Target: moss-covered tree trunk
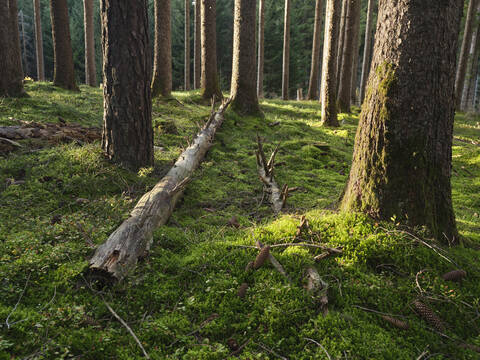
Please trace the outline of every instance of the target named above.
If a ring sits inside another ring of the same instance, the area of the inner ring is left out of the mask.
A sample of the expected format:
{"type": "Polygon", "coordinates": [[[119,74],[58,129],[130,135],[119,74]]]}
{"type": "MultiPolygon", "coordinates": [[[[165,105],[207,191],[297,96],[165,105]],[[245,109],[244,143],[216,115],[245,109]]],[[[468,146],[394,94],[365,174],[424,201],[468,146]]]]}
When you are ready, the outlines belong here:
{"type": "Polygon", "coordinates": [[[94,17],[93,10],[93,0],[84,0],[84,23],[85,45],[85,83],[90,86],[95,87],[97,84],[96,75],[95,52],[94,30],[93,21],[94,17]]]}
{"type": "Polygon", "coordinates": [[[159,96],[168,97],[171,95],[172,87],[172,61],[171,38],[171,0],[154,0],[155,33],[154,58],[154,66],[152,82],[152,97],[159,96]]]}
{"type": "Polygon", "coordinates": [[[232,100],[231,105],[234,110],[242,114],[255,114],[260,112],[258,101],[256,87],[256,44],[255,40],[256,18],[256,0],[235,0],[234,21],[233,56],[233,63],[231,85],[231,94],[232,100]]]}
{"type": "Polygon", "coordinates": [[[454,108],[454,80],[458,32],[463,6],[463,0],[440,1],[436,0],[399,0],[394,2],[380,1],[372,70],[369,77],[366,96],[357,132],[352,166],[348,182],[341,206],[344,210],[357,210],[365,212],[374,218],[388,220],[393,218],[410,225],[426,225],[437,239],[453,244],[458,241],[458,237],[452,203],[450,182],[454,108]]]}
{"type": "Polygon", "coordinates": [[[201,70],[201,7],[200,9],[201,4],[200,0],[195,0],[194,17],[194,85],[193,83],[194,89],[200,88],[201,70]]]}
{"type": "Polygon", "coordinates": [[[373,18],[375,4],[375,0],[368,0],[367,14],[365,34],[365,39],[362,69],[360,87],[360,97],[359,101],[361,105],[364,100],[366,83],[370,69],[371,58],[372,54],[373,18]]]}
{"type": "Polygon", "coordinates": [[[37,81],[45,81],[44,65],[43,42],[42,28],[41,21],[41,17],[40,0],[33,0],[35,31],[36,60],[37,64],[37,81]]]}
{"type": "Polygon", "coordinates": [[[321,91],[321,110],[322,124],[328,126],[338,126],[336,99],[336,86],[337,53],[338,47],[337,40],[341,9],[341,4],[336,0],[327,0],[326,9],[324,42],[322,68],[321,91]]]}
{"type": "Polygon", "coordinates": [[[73,55],[71,43],[70,29],[69,20],[67,0],[50,0],[51,19],[52,27],[52,34],[54,49],[54,77],[53,84],[64,89],[78,91],[78,87],[76,83],[74,70],[73,55]]]}
{"type": "Polygon", "coordinates": [[[258,66],[257,73],[257,98],[263,98],[264,92],[263,93],[264,73],[264,39],[265,17],[265,0],[259,0],[258,30],[258,55],[257,68],[258,66]]]}
{"type": "Polygon", "coordinates": [[[185,0],[184,5],[184,14],[185,18],[184,31],[184,88],[186,91],[190,90],[190,77],[191,79],[190,72],[191,74],[190,63],[191,52],[190,45],[190,0],[185,0]]]}
{"type": "Polygon", "coordinates": [[[289,77],[290,55],[290,4],[291,4],[290,0],[285,0],[284,17],[284,29],[283,52],[282,79],[282,100],[289,100],[289,77]]]}
{"type": "Polygon", "coordinates": [[[313,35],[312,56],[310,74],[309,83],[309,87],[307,95],[307,100],[316,100],[318,97],[318,77],[320,56],[321,40],[321,32],[322,18],[323,2],[320,0],[316,0],[315,9],[314,31],[313,35]]]}
{"type": "Polygon", "coordinates": [[[104,99],[104,120],[102,140],[102,147],[107,156],[113,161],[131,170],[153,165],[153,134],[151,114],[151,55],[148,30],[147,0],[101,0],[101,12],[103,27],[102,45],[103,49],[104,99]]]}
{"type": "Polygon", "coordinates": [[[219,85],[217,70],[216,39],[216,0],[201,0],[201,33],[202,57],[201,66],[202,64],[201,80],[202,96],[205,100],[209,100],[214,96],[219,99],[223,98],[219,85]]]}

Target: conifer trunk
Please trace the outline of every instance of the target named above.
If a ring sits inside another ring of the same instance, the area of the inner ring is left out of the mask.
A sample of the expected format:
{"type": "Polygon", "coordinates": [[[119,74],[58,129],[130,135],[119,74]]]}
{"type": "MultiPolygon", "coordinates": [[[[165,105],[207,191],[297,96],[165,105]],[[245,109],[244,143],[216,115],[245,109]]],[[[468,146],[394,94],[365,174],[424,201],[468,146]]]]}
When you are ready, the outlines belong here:
{"type": "Polygon", "coordinates": [[[257,73],[257,98],[263,98],[264,94],[263,90],[264,74],[264,39],[265,17],[265,0],[259,0],[258,31],[258,60],[257,64],[258,68],[257,73]]]}
{"type": "Polygon", "coordinates": [[[224,98],[220,90],[217,71],[216,46],[216,0],[201,0],[201,32],[202,54],[202,68],[201,79],[202,97],[206,100],[211,100],[214,95],[217,100],[224,98]]]}
{"type": "Polygon", "coordinates": [[[307,100],[316,100],[318,97],[318,77],[320,56],[321,40],[321,32],[322,18],[323,2],[320,0],[316,0],[315,11],[314,29],[312,51],[312,55],[309,84],[309,87],[307,95],[307,100]]]}
{"type": "Polygon", "coordinates": [[[43,40],[41,20],[41,15],[40,0],[33,0],[34,15],[35,29],[35,39],[36,51],[37,73],[37,81],[45,81],[44,64],[43,44],[43,40]]]}
{"type": "Polygon", "coordinates": [[[284,31],[283,54],[282,81],[282,100],[289,100],[289,75],[290,53],[290,0],[285,0],[284,25],[284,31]]]}
{"type": "Polygon", "coordinates": [[[340,79],[342,66],[343,62],[343,57],[344,43],[346,27],[346,22],[349,3],[349,0],[339,0],[342,2],[340,18],[339,22],[339,26],[337,30],[338,34],[337,35],[337,60],[336,71],[337,87],[336,91],[338,96],[338,79],[340,79]]]}
{"type": "Polygon", "coordinates": [[[185,0],[184,5],[185,18],[184,33],[184,89],[189,92],[190,89],[190,58],[191,54],[190,49],[190,0],[185,0]]]}
{"type": "Polygon", "coordinates": [[[172,63],[171,40],[171,0],[154,0],[155,33],[154,56],[154,66],[152,82],[152,97],[160,96],[167,97],[171,96],[172,86],[172,63]]]}
{"type": "Polygon", "coordinates": [[[96,76],[95,51],[94,30],[93,21],[94,17],[93,10],[93,0],[84,0],[84,22],[85,44],[85,83],[90,86],[96,87],[97,83],[96,76]]]}
{"type": "Polygon", "coordinates": [[[380,1],[375,45],[372,66],[367,86],[368,88],[357,132],[352,166],[342,205],[343,210],[357,210],[365,212],[374,218],[401,222],[411,225],[426,225],[435,238],[454,245],[458,239],[452,203],[450,178],[451,170],[453,120],[455,107],[454,94],[454,79],[459,25],[463,7],[463,0],[440,1],[436,0],[399,0],[394,2],[380,1]]]}
{"type": "Polygon", "coordinates": [[[359,1],[359,8],[358,13],[355,20],[354,31],[353,55],[352,69],[351,88],[351,104],[357,104],[357,91],[358,69],[359,54],[360,32],[360,21],[361,5],[361,1],[359,1]]]}
{"type": "Polygon", "coordinates": [[[200,9],[201,4],[200,0],[195,0],[195,4],[194,17],[195,15],[194,24],[194,89],[200,88],[201,70],[201,7],[200,9]]]}
{"type": "Polygon", "coordinates": [[[367,17],[366,24],[365,37],[365,41],[363,59],[361,79],[360,88],[360,96],[359,103],[362,104],[364,100],[366,83],[370,69],[370,65],[372,53],[373,17],[374,10],[375,4],[375,0],[368,0],[367,17]]]}

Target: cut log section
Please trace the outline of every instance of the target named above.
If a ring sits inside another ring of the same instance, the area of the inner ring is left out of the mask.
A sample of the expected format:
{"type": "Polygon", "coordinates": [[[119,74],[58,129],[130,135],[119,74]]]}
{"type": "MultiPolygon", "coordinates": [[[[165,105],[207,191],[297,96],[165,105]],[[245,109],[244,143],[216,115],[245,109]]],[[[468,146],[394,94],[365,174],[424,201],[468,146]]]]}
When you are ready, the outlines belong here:
{"type": "Polygon", "coordinates": [[[115,280],[122,280],[136,265],[137,261],[147,253],[151,245],[154,229],[166,223],[191,176],[198,167],[211,146],[216,132],[224,120],[224,113],[230,103],[228,98],[215,113],[213,108],[209,119],[190,146],[183,152],[170,170],[152,190],[144,195],[135,206],[130,215],[110,236],[105,243],[99,246],[90,261],[90,270],[94,272],[100,272],[115,280]]]}

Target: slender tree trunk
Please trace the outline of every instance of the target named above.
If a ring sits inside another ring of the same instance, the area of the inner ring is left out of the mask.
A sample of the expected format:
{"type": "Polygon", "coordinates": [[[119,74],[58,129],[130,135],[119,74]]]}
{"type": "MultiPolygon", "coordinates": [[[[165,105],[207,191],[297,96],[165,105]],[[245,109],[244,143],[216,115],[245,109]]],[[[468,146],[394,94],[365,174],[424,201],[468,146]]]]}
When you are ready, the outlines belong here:
{"type": "Polygon", "coordinates": [[[41,21],[41,17],[40,0],[33,0],[35,31],[36,56],[37,66],[37,81],[45,81],[44,65],[43,44],[43,39],[41,21]]]}
{"type": "Polygon", "coordinates": [[[184,9],[185,13],[184,41],[185,39],[184,68],[184,88],[186,91],[190,90],[190,58],[191,54],[190,47],[190,0],[185,0],[185,5],[184,9]]]}
{"type": "Polygon", "coordinates": [[[472,24],[474,19],[474,16],[477,0],[470,0],[465,23],[464,35],[456,73],[455,84],[456,110],[461,110],[461,106],[462,94],[465,80],[469,49],[471,44],[473,28],[472,24]]]}
{"type": "Polygon", "coordinates": [[[351,104],[357,104],[357,90],[358,68],[359,54],[360,32],[360,21],[361,5],[362,1],[360,0],[359,5],[358,13],[356,15],[354,27],[354,31],[353,56],[352,67],[351,90],[351,104]]]}
{"type": "Polygon", "coordinates": [[[478,62],[480,39],[480,35],[479,31],[480,27],[480,22],[472,36],[472,41],[467,69],[466,79],[463,92],[461,109],[468,111],[472,111],[473,99],[473,93],[478,72],[478,62]]]}
{"type": "Polygon", "coordinates": [[[289,100],[289,74],[290,52],[290,0],[285,0],[284,28],[283,58],[282,79],[282,100],[289,100]]]}
{"type": "Polygon", "coordinates": [[[340,112],[349,113],[350,111],[350,106],[352,82],[352,73],[354,54],[355,50],[354,48],[356,31],[355,30],[356,19],[360,14],[360,10],[361,0],[348,0],[349,4],[348,6],[347,17],[345,23],[345,34],[342,67],[340,73],[338,92],[338,97],[337,101],[340,112]]]}
{"type": "Polygon", "coordinates": [[[349,0],[338,0],[342,2],[342,7],[339,26],[337,30],[338,34],[337,35],[337,64],[336,71],[337,87],[336,91],[338,96],[338,79],[340,79],[342,66],[343,66],[343,59],[344,43],[346,28],[346,22],[349,4],[349,0]]]}
{"type": "Polygon", "coordinates": [[[76,84],[74,70],[73,55],[71,43],[69,20],[68,11],[67,0],[50,0],[52,30],[52,34],[54,49],[54,79],[53,84],[64,89],[77,91],[79,90],[76,84]]]}
{"type": "Polygon", "coordinates": [[[263,91],[264,69],[264,39],[265,17],[265,0],[259,0],[258,31],[258,59],[257,66],[258,64],[257,77],[257,94],[258,98],[263,98],[264,94],[263,91]]]}
{"type": "Polygon", "coordinates": [[[85,83],[90,86],[96,87],[97,83],[96,75],[95,52],[94,27],[93,23],[94,19],[93,8],[93,0],[84,0],[84,22],[85,44],[85,83]]]}
{"type": "Polygon", "coordinates": [[[194,22],[194,89],[200,88],[201,70],[201,48],[202,50],[201,43],[201,0],[195,0],[195,9],[194,14],[195,18],[194,22]]]}
{"type": "Polygon", "coordinates": [[[370,61],[372,54],[372,41],[373,17],[375,4],[375,0],[368,0],[367,18],[366,23],[365,37],[365,41],[363,59],[361,80],[360,89],[360,104],[363,103],[365,94],[365,88],[368,76],[370,69],[370,61]]]}
{"type": "Polygon", "coordinates": [[[216,0],[202,0],[201,13],[201,32],[202,54],[202,74],[201,78],[202,96],[205,100],[210,100],[214,95],[217,100],[224,98],[220,90],[217,71],[216,46],[216,0]]]}
{"type": "Polygon", "coordinates": [[[316,0],[315,11],[314,29],[312,51],[311,70],[310,72],[309,87],[307,95],[307,100],[316,100],[318,97],[318,82],[319,62],[320,58],[321,38],[322,12],[323,8],[323,4],[321,0],[316,0]]]}
{"type": "Polygon", "coordinates": [[[102,45],[103,49],[104,99],[104,120],[102,140],[102,147],[107,156],[114,162],[132,170],[153,165],[153,134],[151,112],[151,55],[148,30],[147,0],[101,0],[101,12],[103,27],[102,45]]]}
{"type": "Polygon", "coordinates": [[[256,0],[235,0],[233,52],[233,64],[231,86],[232,108],[236,111],[242,114],[256,114],[260,112],[256,88],[256,44],[255,40],[256,18],[256,0]]]}
{"type": "Polygon", "coordinates": [[[338,46],[337,42],[338,30],[340,20],[341,8],[340,3],[336,0],[327,0],[326,10],[325,29],[322,67],[321,94],[321,108],[322,124],[328,126],[339,126],[337,117],[336,94],[336,82],[337,54],[338,46]]]}
{"type": "Polygon", "coordinates": [[[171,38],[171,0],[154,0],[155,32],[154,57],[154,72],[152,82],[152,96],[154,97],[160,95],[164,97],[168,97],[171,95],[172,87],[172,61],[171,38]]]}
{"type": "Polygon", "coordinates": [[[437,239],[454,244],[458,239],[452,203],[450,178],[451,174],[452,137],[454,110],[454,80],[459,24],[463,8],[463,0],[440,1],[436,0],[399,0],[397,1],[380,1],[374,56],[368,83],[368,89],[356,136],[352,168],[342,204],[343,210],[360,210],[375,218],[388,220],[392,218],[410,225],[426,225],[437,239]]]}
{"type": "Polygon", "coordinates": [[[27,57],[27,48],[25,34],[25,27],[24,14],[22,10],[19,11],[20,21],[20,26],[22,34],[22,58],[23,62],[24,76],[28,76],[29,72],[28,62],[27,57]]]}

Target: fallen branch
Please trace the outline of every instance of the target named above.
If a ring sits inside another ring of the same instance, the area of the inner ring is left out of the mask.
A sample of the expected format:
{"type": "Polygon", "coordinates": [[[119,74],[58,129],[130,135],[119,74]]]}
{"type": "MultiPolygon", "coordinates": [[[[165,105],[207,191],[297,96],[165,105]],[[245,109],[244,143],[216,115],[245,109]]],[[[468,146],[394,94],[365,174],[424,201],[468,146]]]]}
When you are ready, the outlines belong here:
{"type": "Polygon", "coordinates": [[[306,278],[307,282],[306,289],[319,304],[324,316],[328,315],[328,284],[320,276],[317,270],[313,267],[308,267],[306,270],[306,278]]]}
{"type": "Polygon", "coordinates": [[[29,283],[30,277],[31,277],[31,273],[29,273],[24,287],[14,307],[7,317],[5,321],[5,323],[7,327],[9,330],[14,323],[9,323],[9,320],[11,316],[16,310],[20,302],[23,297],[29,283]]]}
{"type": "Polygon", "coordinates": [[[315,344],[321,348],[324,352],[329,360],[333,360],[332,359],[330,355],[324,347],[324,346],[315,340],[310,338],[305,338],[305,340],[309,341],[315,344]]]}
{"type": "Polygon", "coordinates": [[[215,133],[224,121],[224,113],[231,101],[227,100],[221,105],[217,111],[213,111],[203,130],[198,133],[194,141],[182,154],[170,170],[153,189],[142,197],[132,211],[129,216],[110,236],[105,243],[99,246],[90,262],[90,269],[95,272],[101,272],[114,279],[121,280],[136,266],[137,261],[147,253],[150,247],[154,230],[167,222],[190,177],[200,164],[213,141],[215,133]]]}

